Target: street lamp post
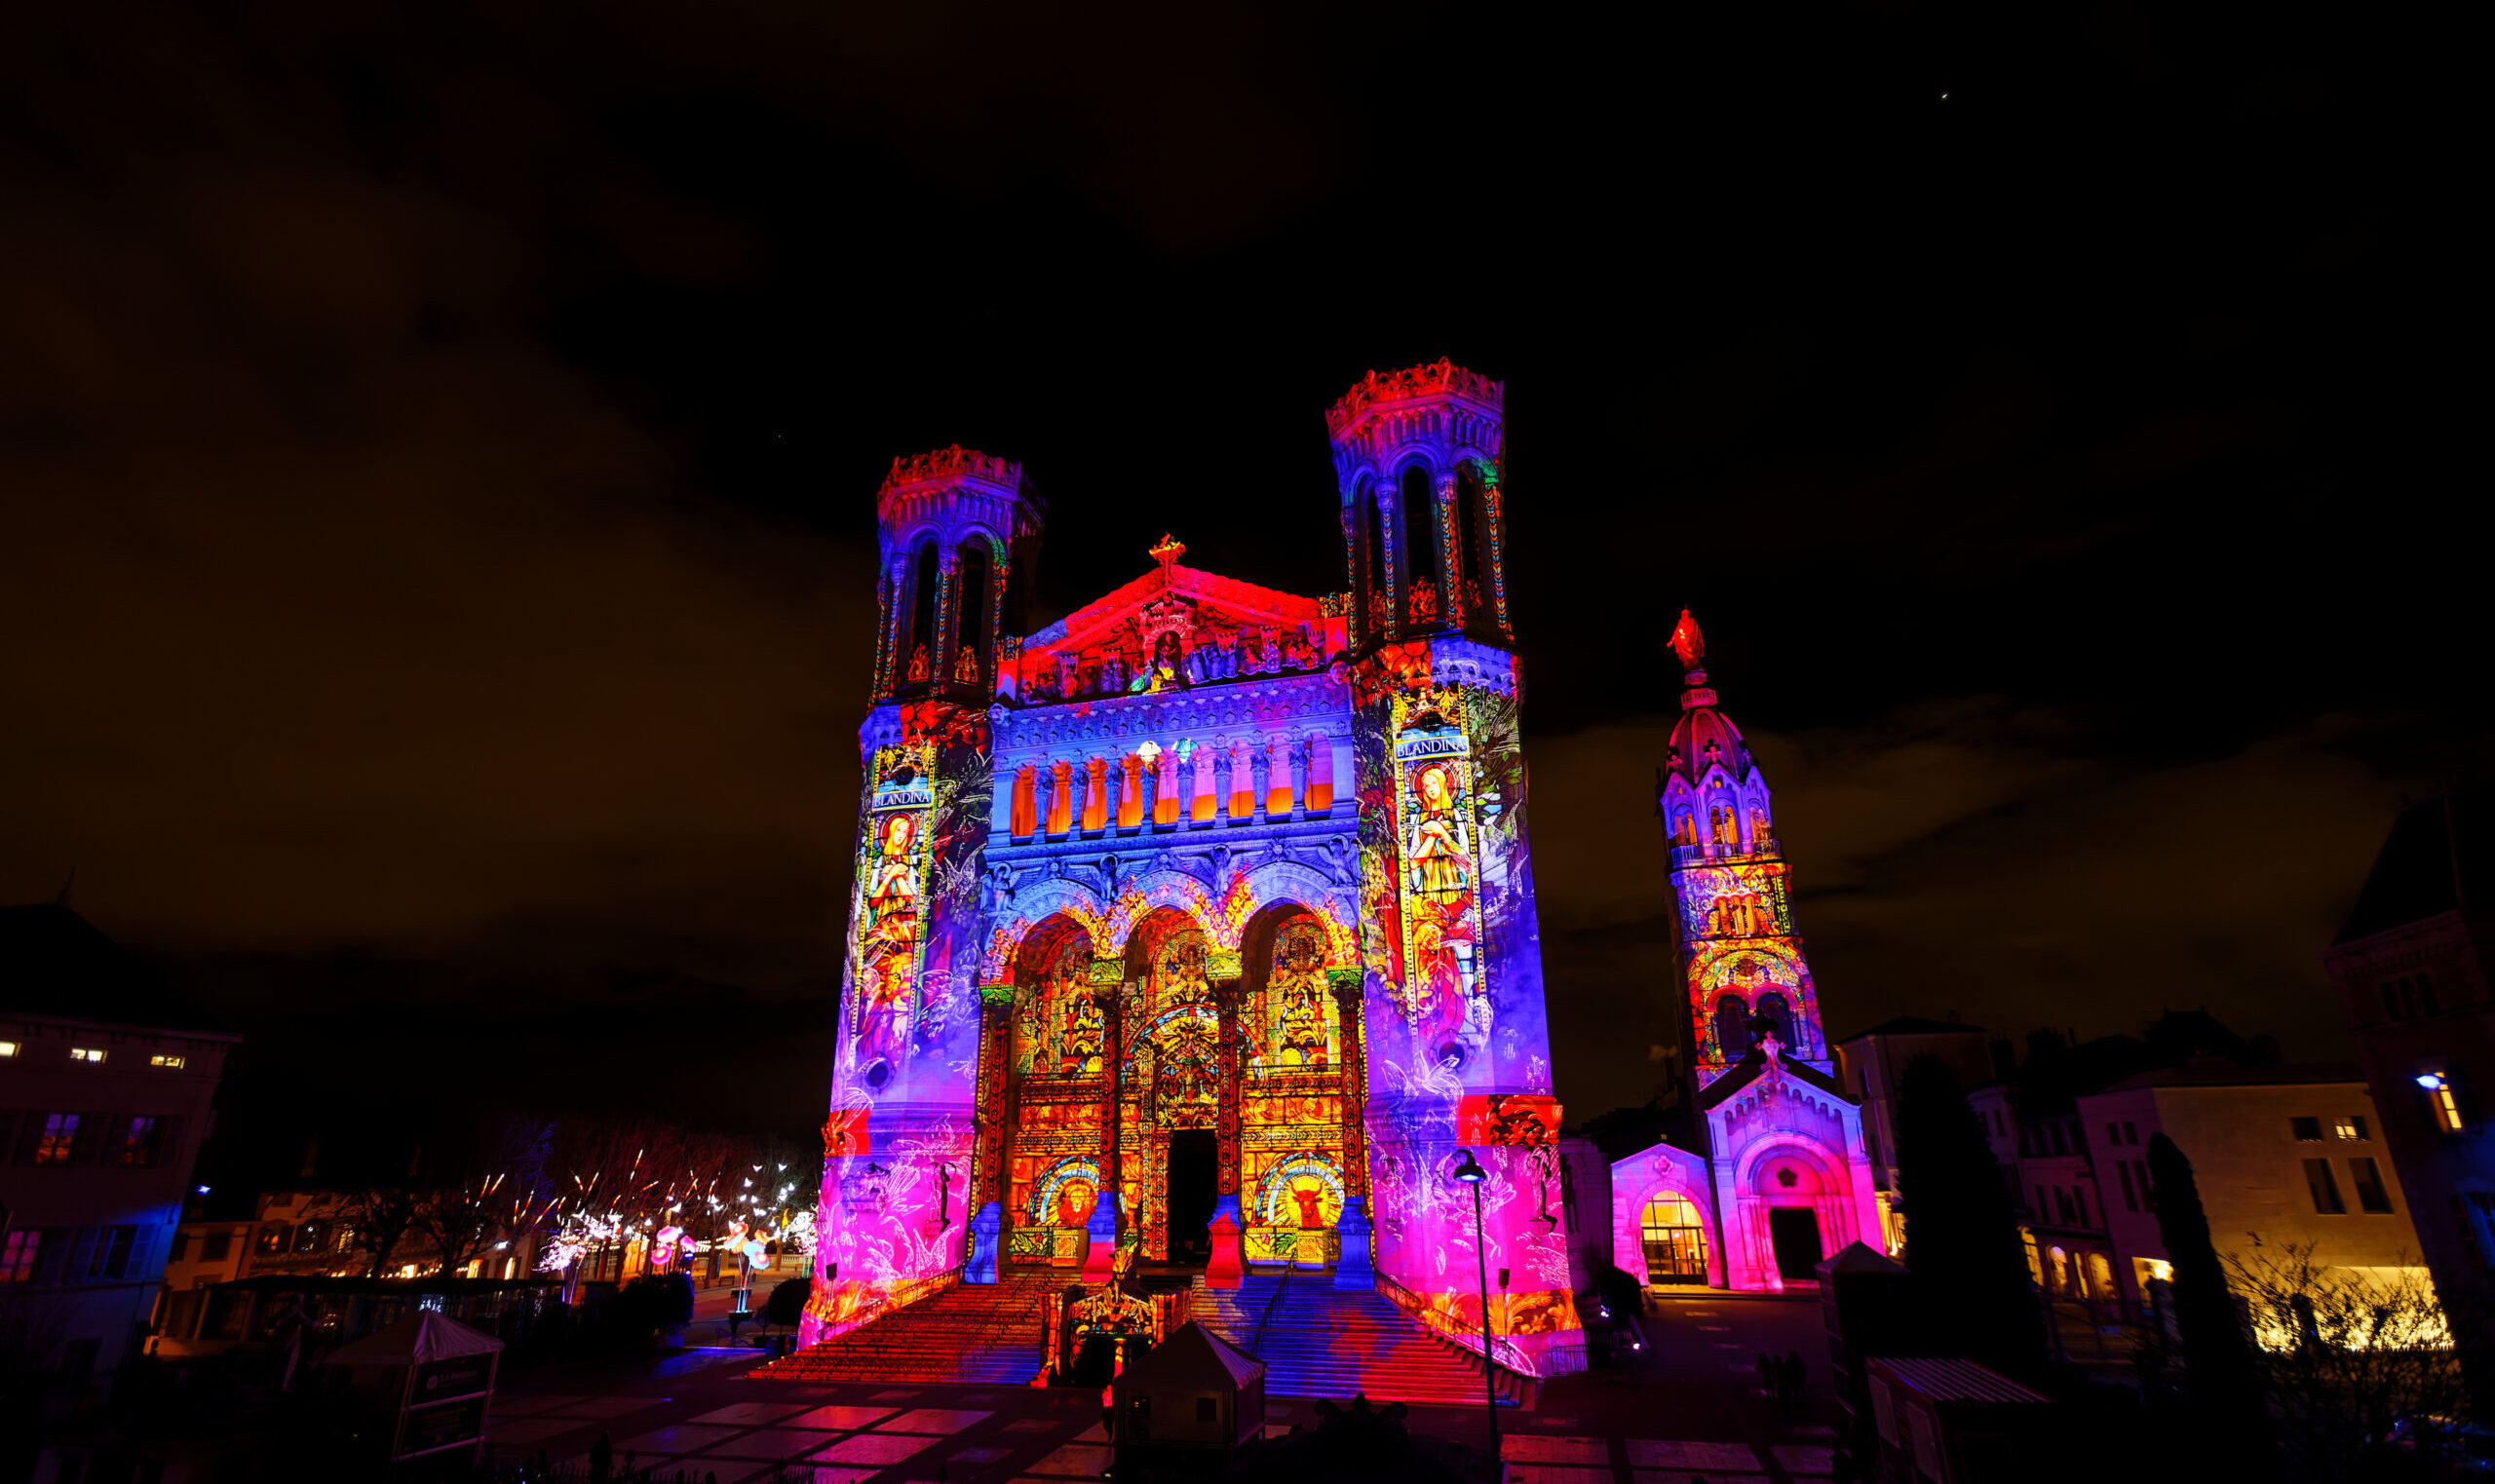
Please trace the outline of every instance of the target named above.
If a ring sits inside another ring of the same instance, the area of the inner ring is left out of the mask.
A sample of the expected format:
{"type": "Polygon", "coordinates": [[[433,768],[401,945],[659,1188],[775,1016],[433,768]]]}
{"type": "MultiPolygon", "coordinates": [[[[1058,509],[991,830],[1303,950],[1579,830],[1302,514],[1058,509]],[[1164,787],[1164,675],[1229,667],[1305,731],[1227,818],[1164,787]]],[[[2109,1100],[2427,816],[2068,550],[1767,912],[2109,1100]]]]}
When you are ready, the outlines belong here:
{"type": "Polygon", "coordinates": [[[1493,1368],[1492,1314],[1490,1305],[1480,1188],[1488,1174],[1468,1150],[1458,1150],[1461,1161],[1450,1177],[1471,1186],[1476,1228],[1477,1263],[1483,1314],[1485,1406],[1488,1422],[1492,1466],[1496,1468],[1500,1451],[1495,1374],[1493,1368]]]}

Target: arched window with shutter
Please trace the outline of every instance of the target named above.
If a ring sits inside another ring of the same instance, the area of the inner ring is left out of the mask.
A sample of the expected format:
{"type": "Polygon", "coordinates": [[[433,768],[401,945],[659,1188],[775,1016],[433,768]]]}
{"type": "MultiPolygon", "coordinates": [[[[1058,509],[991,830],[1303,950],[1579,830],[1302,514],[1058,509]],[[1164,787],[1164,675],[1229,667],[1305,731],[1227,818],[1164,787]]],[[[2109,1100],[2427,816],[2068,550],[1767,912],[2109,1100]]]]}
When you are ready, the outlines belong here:
{"type": "Polygon", "coordinates": [[[1435,621],[1439,612],[1438,572],[1438,542],[1428,469],[1417,464],[1405,469],[1401,479],[1401,544],[1407,611],[1416,623],[1435,621]]]}
{"type": "Polygon", "coordinates": [[[930,679],[937,662],[930,650],[936,639],[936,617],[940,579],[938,555],[933,540],[921,543],[911,565],[910,617],[908,635],[902,659],[905,678],[916,683],[930,679]]]}
{"type": "Polygon", "coordinates": [[[985,539],[975,536],[964,544],[958,571],[958,623],[955,630],[958,652],[952,666],[952,679],[976,684],[984,676],[989,650],[991,559],[985,539]]]}

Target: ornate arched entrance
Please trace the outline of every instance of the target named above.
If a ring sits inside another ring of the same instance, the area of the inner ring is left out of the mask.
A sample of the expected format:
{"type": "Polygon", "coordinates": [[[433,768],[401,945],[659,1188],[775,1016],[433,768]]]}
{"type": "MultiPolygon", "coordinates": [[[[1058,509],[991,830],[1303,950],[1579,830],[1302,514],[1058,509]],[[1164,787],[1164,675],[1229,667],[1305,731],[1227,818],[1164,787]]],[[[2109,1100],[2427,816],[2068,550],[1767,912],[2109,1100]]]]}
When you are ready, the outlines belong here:
{"type": "Polygon", "coordinates": [[[1007,1262],[1074,1264],[1085,1239],[1042,1189],[1054,1173],[1079,1167],[1101,1198],[1115,1193],[1122,1230],[1146,1261],[1200,1260],[1209,1252],[1208,1225],[1221,1212],[1242,1232],[1242,1254],[1250,1264],[1315,1267],[1333,1261],[1336,1226],[1350,1197],[1363,1195],[1357,997],[1346,1005],[1349,932],[1319,911],[1286,899],[1245,915],[1225,950],[1219,923],[1185,905],[1165,905],[1096,924],[1069,910],[1042,919],[1006,956],[1014,980],[989,992],[1012,1007],[982,1050],[980,1150],[994,1164],[990,1194],[1002,1210],[1007,1262]]]}

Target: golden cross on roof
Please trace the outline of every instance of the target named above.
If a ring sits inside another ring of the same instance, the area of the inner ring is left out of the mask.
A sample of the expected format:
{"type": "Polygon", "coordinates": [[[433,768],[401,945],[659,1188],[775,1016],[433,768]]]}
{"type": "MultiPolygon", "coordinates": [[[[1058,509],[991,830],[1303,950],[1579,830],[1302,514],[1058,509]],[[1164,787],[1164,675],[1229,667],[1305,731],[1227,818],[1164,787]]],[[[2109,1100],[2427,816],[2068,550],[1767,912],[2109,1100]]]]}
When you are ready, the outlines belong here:
{"type": "Polygon", "coordinates": [[[1158,544],[1150,549],[1150,552],[1160,563],[1166,583],[1171,580],[1174,563],[1188,550],[1172,535],[1166,532],[1158,544]]]}

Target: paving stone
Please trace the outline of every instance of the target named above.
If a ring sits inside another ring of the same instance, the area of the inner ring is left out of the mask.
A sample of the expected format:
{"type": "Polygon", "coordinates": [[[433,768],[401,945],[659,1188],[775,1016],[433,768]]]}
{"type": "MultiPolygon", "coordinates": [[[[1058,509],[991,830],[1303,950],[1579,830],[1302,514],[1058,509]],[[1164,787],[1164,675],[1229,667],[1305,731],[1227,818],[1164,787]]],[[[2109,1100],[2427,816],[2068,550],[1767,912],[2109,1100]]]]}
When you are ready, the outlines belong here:
{"type": "Polygon", "coordinates": [[[525,1415],[577,1404],[591,1398],[578,1395],[536,1394],[513,1396],[496,1395],[491,1406],[492,1414],[499,1417],[512,1417],[525,1415]]]}
{"type": "Polygon", "coordinates": [[[1743,1443],[1629,1439],[1626,1444],[1631,1468],[1680,1468],[1711,1470],[1726,1469],[1759,1471],[1762,1465],[1753,1448],[1743,1443]]]}
{"type": "Polygon", "coordinates": [[[492,1423],[486,1429],[485,1437],[499,1447],[515,1447],[541,1442],[584,1426],[584,1420],[557,1418],[523,1418],[492,1423]]]}
{"type": "Polygon", "coordinates": [[[759,1459],[769,1460],[795,1459],[809,1455],[837,1435],[828,1431],[781,1427],[758,1429],[710,1448],[704,1453],[705,1458],[759,1459]]]}
{"type": "MultiPolygon", "coordinates": [[[[1633,1471],[1634,1484],[1691,1484],[1692,1474],[1685,1470],[1662,1471],[1641,1469],[1633,1471]]],[[[1704,1474],[1707,1484],[1772,1484],[1771,1476],[1763,1473],[1708,1471],[1704,1474]]]]}
{"type": "MultiPolygon", "coordinates": [[[[733,1484],[773,1484],[777,1480],[787,1484],[866,1484],[882,1471],[874,1465],[847,1465],[801,1462],[796,1464],[766,1465],[754,1471],[738,1475],[733,1484]]],[[[721,1469],[721,1484],[730,1484],[728,1472],[721,1469]]]]}
{"type": "MultiPolygon", "coordinates": [[[[643,1470],[673,1469],[681,1465],[689,1465],[690,1461],[664,1457],[655,1459],[644,1456],[635,1456],[630,1465],[635,1473],[643,1470]]],[[[557,1461],[564,1467],[583,1479],[590,1477],[591,1460],[590,1454],[584,1453],[565,1460],[557,1461]]],[[[623,1475],[627,1465],[626,1451],[620,1447],[615,1450],[612,1465],[617,1476],[623,1475]]]]}
{"type": "Polygon", "coordinates": [[[642,1454],[673,1454],[697,1451],[726,1440],[741,1430],[732,1427],[679,1424],[650,1430],[615,1442],[612,1447],[620,1465],[626,1450],[636,1450],[642,1454]]]}
{"type": "Polygon", "coordinates": [[[1007,1433],[1017,1434],[1041,1433],[1053,1431],[1064,1426],[1062,1421],[1043,1418],[1027,1418],[1015,1421],[1005,1426],[1002,1430],[1007,1433]]]}
{"type": "Polygon", "coordinates": [[[1510,1463],[1507,1466],[1506,1476],[1510,1484],[1615,1484],[1611,1468],[1538,1463],[1510,1463]]]}
{"type": "Polygon", "coordinates": [[[1606,1440],[1598,1437],[1510,1434],[1502,1439],[1502,1458],[1513,1462],[1606,1465],[1606,1472],[1610,1454],[1606,1440]]]}
{"type": "Polygon", "coordinates": [[[1029,1471],[1035,1474],[1097,1478],[1111,1462],[1113,1450],[1109,1446],[1075,1443],[1061,1446],[1045,1458],[1029,1466],[1029,1471]]]}
{"type": "Polygon", "coordinates": [[[988,1411],[979,1410],[922,1409],[903,1413],[879,1425],[875,1430],[889,1432],[918,1432],[940,1434],[957,1433],[994,1414],[988,1411]]]}
{"type": "Polygon", "coordinates": [[[557,1415],[597,1420],[612,1419],[660,1404],[669,1398],[620,1396],[609,1396],[575,1402],[560,1408],[557,1415]]]}
{"type": "Polygon", "coordinates": [[[913,1389],[889,1389],[875,1394],[868,1399],[880,1402],[902,1402],[916,1399],[920,1392],[913,1389]]]}
{"type": "Polygon", "coordinates": [[[891,1465],[909,1458],[935,1444],[935,1438],[886,1433],[860,1433],[834,1443],[812,1456],[810,1463],[891,1465]]]}
{"type": "Polygon", "coordinates": [[[892,1414],[893,1408],[834,1404],[815,1407],[786,1419],[787,1426],[801,1427],[816,1427],[844,1430],[866,1427],[877,1421],[892,1414]]]}
{"type": "Polygon", "coordinates": [[[737,1424],[750,1426],[779,1422],[806,1409],[803,1403],[769,1402],[742,1402],[714,1409],[691,1420],[697,1424],[737,1424]]]}

